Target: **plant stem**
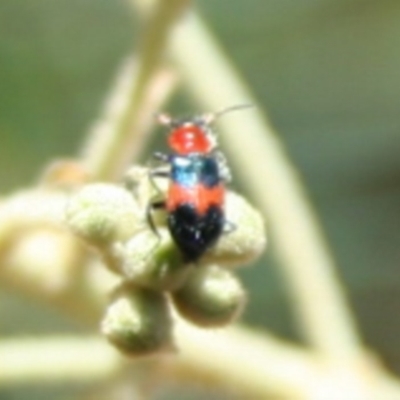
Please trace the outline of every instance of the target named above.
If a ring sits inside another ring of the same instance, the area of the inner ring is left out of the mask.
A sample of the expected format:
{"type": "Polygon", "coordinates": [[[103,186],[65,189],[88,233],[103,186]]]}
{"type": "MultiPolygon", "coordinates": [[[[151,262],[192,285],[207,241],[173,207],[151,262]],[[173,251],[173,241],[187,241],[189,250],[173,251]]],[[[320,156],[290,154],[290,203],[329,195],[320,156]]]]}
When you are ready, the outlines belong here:
{"type": "MultiPolygon", "coordinates": [[[[222,117],[220,123],[225,141],[225,148],[229,153],[249,191],[268,219],[271,235],[285,275],[296,312],[304,335],[310,344],[330,358],[343,361],[361,350],[361,345],[357,330],[335,272],[335,266],[299,178],[287,157],[282,145],[265,116],[258,110],[240,113],[240,117],[222,117]]],[[[190,90],[202,105],[210,110],[217,110],[233,104],[251,103],[256,105],[256,101],[199,17],[193,11],[174,32],[171,43],[171,50],[190,90]]]]}
{"type": "MultiPolygon", "coordinates": [[[[225,387],[235,387],[244,393],[292,395],[298,398],[299,394],[309,390],[306,385],[314,386],[319,373],[318,366],[306,352],[267,336],[261,338],[238,328],[232,328],[220,335],[193,328],[181,321],[175,321],[179,326],[178,341],[182,351],[174,364],[167,363],[174,373],[181,375],[202,376],[213,375],[213,380],[225,387]],[[215,354],[219,354],[220,363],[215,361],[215,354]],[[244,362],[247,368],[243,368],[244,362]]],[[[0,341],[0,385],[10,384],[31,383],[79,382],[108,379],[123,368],[125,359],[103,339],[95,337],[49,336],[41,339],[4,339],[0,341]]]]}
{"type": "Polygon", "coordinates": [[[219,331],[199,330],[182,321],[176,321],[176,334],[180,352],[172,369],[175,375],[203,380],[206,385],[215,384],[231,390],[242,392],[244,398],[264,399],[269,398],[277,398],[298,399],[309,398],[305,395],[313,391],[319,380],[319,366],[312,353],[294,346],[287,344],[267,334],[258,335],[248,329],[233,327],[219,331]]]}
{"type": "Polygon", "coordinates": [[[153,113],[168,96],[176,81],[175,76],[166,74],[164,70],[160,70],[160,64],[169,30],[174,23],[181,10],[186,4],[188,0],[170,0],[168,1],[158,1],[152,9],[146,22],[139,54],[136,61],[131,60],[124,66],[117,82],[116,88],[111,95],[106,110],[106,118],[108,126],[97,125],[89,137],[88,144],[83,155],[84,162],[95,180],[112,180],[118,178],[144,144],[144,137],[153,113]]]}
{"type": "Polygon", "coordinates": [[[107,345],[103,339],[97,338],[81,338],[64,336],[62,337],[47,337],[39,339],[1,339],[0,344],[0,384],[25,384],[29,383],[46,382],[53,384],[57,382],[74,382],[108,378],[117,372],[122,366],[120,355],[112,347],[107,345]]]}

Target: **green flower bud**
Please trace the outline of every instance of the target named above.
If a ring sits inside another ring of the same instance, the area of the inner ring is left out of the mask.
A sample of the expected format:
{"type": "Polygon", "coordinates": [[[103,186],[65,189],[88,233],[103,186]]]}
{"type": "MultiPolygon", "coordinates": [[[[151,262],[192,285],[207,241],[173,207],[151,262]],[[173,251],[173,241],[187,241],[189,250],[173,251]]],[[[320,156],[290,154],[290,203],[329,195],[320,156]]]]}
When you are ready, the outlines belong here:
{"type": "Polygon", "coordinates": [[[101,246],[116,240],[126,240],[134,234],[138,229],[143,227],[143,215],[134,200],[131,194],[126,190],[115,185],[107,184],[92,184],[86,186],[74,195],[69,201],[66,212],[66,219],[68,224],[74,232],[88,241],[93,244],[101,246]]]}
{"type": "Polygon", "coordinates": [[[175,305],[180,314],[185,318],[195,324],[204,327],[211,327],[227,325],[233,321],[240,313],[243,308],[246,298],[245,292],[238,278],[230,271],[214,265],[199,267],[193,271],[182,288],[172,294],[172,298],[175,305]]]}
{"type": "Polygon", "coordinates": [[[233,192],[228,192],[225,206],[226,220],[233,224],[231,231],[222,234],[215,247],[205,254],[200,262],[205,265],[213,263],[223,266],[240,266],[250,262],[260,256],[266,245],[266,237],[264,221],[260,213],[255,209],[241,196],[233,192]]]}
{"type": "Polygon", "coordinates": [[[117,272],[139,285],[162,291],[170,291],[179,288],[185,281],[191,270],[191,266],[185,265],[178,250],[172,243],[171,238],[166,229],[158,228],[158,236],[150,230],[145,230],[137,234],[125,244],[117,243],[113,249],[114,255],[117,255],[119,261],[118,266],[119,270],[117,272]]]}
{"type": "Polygon", "coordinates": [[[112,343],[124,353],[131,356],[147,355],[155,352],[168,350],[173,348],[171,340],[171,320],[168,307],[167,299],[163,294],[146,289],[136,287],[130,284],[124,283],[113,294],[111,302],[107,309],[101,325],[101,331],[108,339],[112,343]]]}

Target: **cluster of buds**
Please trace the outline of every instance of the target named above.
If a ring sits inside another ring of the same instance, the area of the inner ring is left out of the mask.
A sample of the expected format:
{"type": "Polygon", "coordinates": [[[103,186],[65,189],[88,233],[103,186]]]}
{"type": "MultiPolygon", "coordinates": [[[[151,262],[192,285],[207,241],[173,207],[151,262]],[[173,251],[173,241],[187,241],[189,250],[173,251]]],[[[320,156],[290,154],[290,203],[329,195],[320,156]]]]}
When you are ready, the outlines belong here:
{"type": "MultiPolygon", "coordinates": [[[[238,317],[246,301],[246,293],[240,281],[234,272],[234,268],[248,263],[260,255],[266,244],[264,225],[261,215],[241,197],[233,192],[227,192],[225,211],[227,217],[237,228],[230,233],[222,235],[217,244],[213,247],[195,264],[187,264],[172,240],[166,225],[165,212],[159,211],[155,218],[157,236],[150,228],[147,218],[148,205],[155,191],[148,178],[149,174],[148,168],[134,167],[128,171],[123,186],[104,183],[87,184],[70,199],[66,212],[66,219],[70,228],[88,244],[96,248],[108,268],[121,277],[120,283],[110,296],[110,301],[101,324],[102,330],[109,340],[125,353],[132,355],[146,354],[172,348],[172,322],[171,311],[175,309],[181,317],[200,327],[219,327],[227,325],[238,317]]],[[[166,184],[161,180],[156,184],[163,190],[166,184]]]]}

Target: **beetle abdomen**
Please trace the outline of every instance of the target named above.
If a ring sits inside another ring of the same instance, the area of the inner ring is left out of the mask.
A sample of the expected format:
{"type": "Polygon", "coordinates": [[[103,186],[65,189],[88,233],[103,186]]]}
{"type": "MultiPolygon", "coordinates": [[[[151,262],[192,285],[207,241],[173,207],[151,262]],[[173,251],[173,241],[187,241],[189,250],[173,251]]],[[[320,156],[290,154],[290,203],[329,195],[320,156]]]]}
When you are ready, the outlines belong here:
{"type": "Polygon", "coordinates": [[[197,260],[202,256],[204,252],[215,244],[222,233],[224,224],[224,215],[220,206],[211,204],[205,212],[201,214],[197,212],[196,207],[189,203],[185,203],[178,206],[169,212],[168,219],[168,225],[172,236],[176,244],[181,251],[186,262],[193,262],[197,260]]]}

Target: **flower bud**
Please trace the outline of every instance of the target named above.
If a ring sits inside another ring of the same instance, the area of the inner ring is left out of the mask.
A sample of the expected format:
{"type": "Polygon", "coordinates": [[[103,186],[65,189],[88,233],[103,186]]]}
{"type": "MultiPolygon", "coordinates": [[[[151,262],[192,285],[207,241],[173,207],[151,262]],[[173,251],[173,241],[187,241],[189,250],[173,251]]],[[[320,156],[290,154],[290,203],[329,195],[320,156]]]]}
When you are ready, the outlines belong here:
{"type": "Polygon", "coordinates": [[[215,265],[199,267],[193,271],[182,288],[172,294],[173,301],[177,309],[182,316],[193,323],[200,326],[207,327],[222,326],[231,323],[240,313],[244,305],[246,298],[245,292],[238,278],[230,271],[215,265]]]}
{"type": "Polygon", "coordinates": [[[118,244],[113,250],[119,253],[118,258],[120,259],[118,272],[130,280],[141,286],[144,286],[155,290],[168,291],[174,290],[181,286],[184,282],[191,270],[191,266],[183,264],[181,255],[176,247],[172,243],[171,238],[166,229],[157,228],[158,235],[149,230],[145,230],[137,234],[125,244],[118,244]]]}
{"type": "Polygon", "coordinates": [[[233,192],[229,191],[227,194],[225,209],[226,220],[233,225],[231,228],[227,224],[228,231],[222,234],[215,247],[205,254],[200,261],[202,265],[213,263],[223,266],[240,266],[250,262],[260,256],[266,245],[266,237],[264,221],[260,213],[255,209],[241,196],[233,192]]]}
{"type": "Polygon", "coordinates": [[[139,228],[143,226],[143,219],[139,208],[135,202],[131,194],[126,190],[115,185],[98,183],[86,186],[74,195],[70,200],[67,207],[66,215],[67,222],[73,231],[94,245],[102,245],[117,240],[126,240],[134,234],[139,228]]]}
{"type": "Polygon", "coordinates": [[[112,299],[101,324],[101,331],[108,339],[112,343],[127,355],[135,356],[144,355],[165,350],[172,349],[171,334],[171,320],[166,298],[163,294],[146,289],[136,287],[130,284],[124,283],[113,293],[112,299]]]}

